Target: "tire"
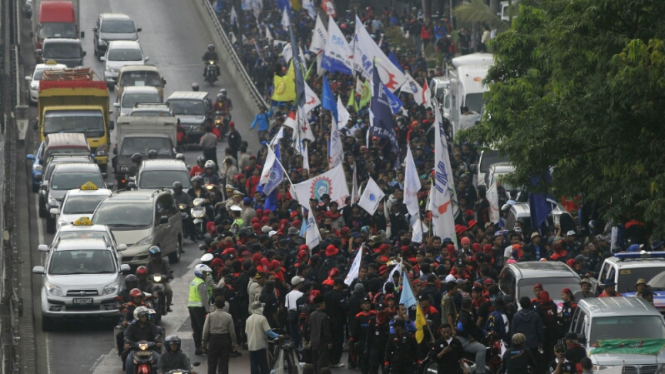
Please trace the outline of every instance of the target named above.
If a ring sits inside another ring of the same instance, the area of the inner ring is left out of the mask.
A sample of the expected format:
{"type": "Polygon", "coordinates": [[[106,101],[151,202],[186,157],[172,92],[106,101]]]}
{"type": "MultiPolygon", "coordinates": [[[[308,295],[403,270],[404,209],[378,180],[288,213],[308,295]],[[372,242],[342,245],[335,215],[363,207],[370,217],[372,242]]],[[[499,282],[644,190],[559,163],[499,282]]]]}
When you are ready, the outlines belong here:
{"type": "Polygon", "coordinates": [[[39,217],[41,218],[45,218],[47,217],[49,213],[47,212],[45,207],[40,203],[39,206],[39,217]]]}
{"type": "Polygon", "coordinates": [[[108,165],[106,164],[98,164],[99,167],[101,172],[103,173],[107,173],[108,165]]]}
{"type": "Polygon", "coordinates": [[[43,315],[42,314],[42,319],[41,323],[42,331],[47,332],[53,331],[54,327],[53,324],[54,320],[50,318],[43,315]]]}
{"type": "Polygon", "coordinates": [[[289,350],[285,352],[285,364],[287,365],[287,369],[286,373],[291,374],[298,374],[299,371],[297,366],[300,363],[296,363],[292,362],[292,359],[291,350],[289,350]]]}
{"type": "Polygon", "coordinates": [[[174,264],[179,262],[181,257],[182,249],[182,240],[179,236],[176,243],[176,250],[168,255],[170,263],[174,264]]]}
{"type": "Polygon", "coordinates": [[[48,215],[46,218],[46,232],[49,234],[54,234],[56,230],[56,221],[54,217],[50,214],[48,214],[48,215]]]}

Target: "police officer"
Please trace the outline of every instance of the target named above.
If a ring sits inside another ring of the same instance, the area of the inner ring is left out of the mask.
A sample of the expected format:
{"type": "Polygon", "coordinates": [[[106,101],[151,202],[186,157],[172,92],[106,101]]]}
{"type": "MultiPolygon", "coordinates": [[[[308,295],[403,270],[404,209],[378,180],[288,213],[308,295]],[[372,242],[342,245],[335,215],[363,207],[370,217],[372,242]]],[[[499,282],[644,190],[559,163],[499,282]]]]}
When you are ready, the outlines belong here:
{"type": "Polygon", "coordinates": [[[355,315],[355,322],[353,326],[351,326],[351,340],[357,348],[355,352],[357,356],[357,364],[360,369],[362,374],[369,374],[369,355],[367,351],[367,340],[370,323],[376,317],[376,312],[371,309],[371,301],[369,296],[365,296],[361,302],[361,309],[363,310],[355,315]]]}
{"type": "Polygon", "coordinates": [[[202,333],[206,315],[210,310],[210,297],[213,291],[206,285],[206,280],[212,272],[211,268],[205,265],[200,264],[194,267],[195,279],[190,283],[189,294],[188,308],[190,316],[195,346],[195,355],[202,355],[202,333]]]}
{"type": "Polygon", "coordinates": [[[405,329],[405,320],[401,318],[397,318],[392,325],[395,333],[390,335],[386,347],[384,359],[385,366],[390,367],[390,374],[412,374],[414,359],[416,356],[416,350],[417,344],[415,338],[407,333],[405,329]]]}

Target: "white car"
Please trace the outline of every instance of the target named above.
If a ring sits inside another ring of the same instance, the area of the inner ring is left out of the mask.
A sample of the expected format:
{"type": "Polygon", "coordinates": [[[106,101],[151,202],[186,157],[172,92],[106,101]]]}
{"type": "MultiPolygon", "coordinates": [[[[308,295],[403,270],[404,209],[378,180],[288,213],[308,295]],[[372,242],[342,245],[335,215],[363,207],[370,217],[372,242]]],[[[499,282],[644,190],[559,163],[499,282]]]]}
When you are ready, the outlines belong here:
{"type": "Polygon", "coordinates": [[[142,103],[162,103],[158,88],[150,86],[130,86],[124,88],[119,102],[114,103],[114,107],[118,110],[118,116],[126,116],[130,114],[137,104],[142,103]]]}
{"type": "Polygon", "coordinates": [[[38,100],[39,87],[39,83],[43,73],[46,70],[58,70],[67,68],[67,66],[63,64],[58,64],[53,61],[47,61],[47,63],[41,64],[37,64],[33,73],[32,76],[26,76],[25,79],[29,86],[29,100],[31,104],[36,104],[38,100]]]}
{"type": "Polygon", "coordinates": [[[91,184],[85,184],[82,188],[68,191],[60,208],[60,212],[57,222],[57,229],[59,229],[64,225],[71,224],[83,217],[90,219],[97,206],[107,197],[111,195],[112,191],[108,189],[99,189],[95,186],[91,184]]]}
{"type": "Polygon", "coordinates": [[[105,64],[104,78],[109,86],[114,87],[119,74],[120,69],[124,66],[129,65],[144,65],[149,60],[149,56],[144,56],[142,49],[138,41],[120,40],[110,42],[105,55],[100,58],[105,64]]]}

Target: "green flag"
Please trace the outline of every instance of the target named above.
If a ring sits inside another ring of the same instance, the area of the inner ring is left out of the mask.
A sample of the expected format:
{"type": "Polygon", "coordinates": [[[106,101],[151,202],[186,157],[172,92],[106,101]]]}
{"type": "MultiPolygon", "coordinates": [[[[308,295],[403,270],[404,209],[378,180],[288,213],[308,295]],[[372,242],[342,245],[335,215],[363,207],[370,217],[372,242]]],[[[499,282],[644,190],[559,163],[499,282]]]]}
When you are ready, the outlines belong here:
{"type": "Polygon", "coordinates": [[[353,87],[351,92],[346,106],[352,106],[356,112],[359,110],[357,103],[355,99],[355,87],[354,89],[353,87]]]}
{"type": "Polygon", "coordinates": [[[595,349],[591,350],[590,355],[598,354],[627,354],[650,355],[657,355],[665,346],[665,339],[617,339],[613,340],[599,340],[595,349]]]}
{"type": "Polygon", "coordinates": [[[371,99],[371,89],[370,85],[369,80],[365,80],[363,87],[363,90],[361,94],[361,100],[360,98],[359,108],[363,108],[368,104],[371,99]]]}
{"type": "Polygon", "coordinates": [[[314,60],[307,71],[305,75],[304,80],[307,80],[309,76],[313,66],[316,64],[316,59],[314,59],[314,60]]]}

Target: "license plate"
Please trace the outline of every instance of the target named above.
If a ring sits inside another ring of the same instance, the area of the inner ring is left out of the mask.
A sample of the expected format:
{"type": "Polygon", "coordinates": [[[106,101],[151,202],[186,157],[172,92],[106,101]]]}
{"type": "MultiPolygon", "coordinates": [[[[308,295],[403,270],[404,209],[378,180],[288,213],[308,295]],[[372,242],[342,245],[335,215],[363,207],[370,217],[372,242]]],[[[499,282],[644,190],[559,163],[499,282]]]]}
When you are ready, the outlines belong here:
{"type": "Polygon", "coordinates": [[[153,353],[150,351],[137,351],[135,354],[136,356],[141,357],[148,357],[153,353]]]}
{"type": "Polygon", "coordinates": [[[73,300],[73,304],[78,305],[91,305],[93,302],[93,298],[74,298],[73,300]]]}

